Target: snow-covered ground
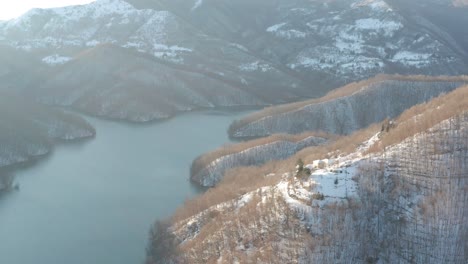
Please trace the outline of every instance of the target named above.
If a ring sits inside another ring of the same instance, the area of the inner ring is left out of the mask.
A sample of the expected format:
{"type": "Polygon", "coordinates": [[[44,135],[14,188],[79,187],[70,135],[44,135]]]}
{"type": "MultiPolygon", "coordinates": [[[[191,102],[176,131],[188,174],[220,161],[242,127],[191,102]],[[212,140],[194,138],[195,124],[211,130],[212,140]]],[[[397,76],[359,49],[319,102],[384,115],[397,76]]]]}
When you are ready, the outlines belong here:
{"type": "Polygon", "coordinates": [[[269,64],[260,62],[261,61],[255,61],[255,62],[243,64],[239,66],[239,69],[243,71],[250,72],[260,71],[261,72],[267,72],[274,69],[269,64]]]}
{"type": "Polygon", "coordinates": [[[394,62],[396,62],[411,66],[418,67],[418,68],[426,66],[432,62],[431,54],[424,54],[407,51],[399,51],[399,52],[395,54],[392,60],[394,62]]]}
{"type": "Polygon", "coordinates": [[[64,64],[72,60],[72,58],[64,56],[59,55],[57,54],[53,54],[55,55],[48,56],[42,59],[42,62],[47,64],[51,66],[60,65],[64,64]]]}
{"type": "Polygon", "coordinates": [[[295,29],[282,29],[288,24],[286,23],[281,23],[279,24],[273,25],[267,28],[266,31],[273,34],[278,37],[286,39],[299,39],[304,38],[306,37],[306,33],[295,29]]]}
{"type": "Polygon", "coordinates": [[[203,0],[196,0],[196,1],[193,6],[191,10],[192,11],[194,11],[202,6],[203,2],[203,0]]]}
{"type": "MultiPolygon", "coordinates": [[[[419,263],[463,263],[464,255],[459,253],[459,239],[464,235],[456,230],[466,227],[466,222],[459,222],[466,213],[466,196],[454,190],[462,190],[466,184],[466,175],[458,175],[457,161],[466,159],[468,113],[441,122],[429,130],[410,137],[388,148],[383,152],[368,153],[368,149],[380,143],[387,132],[378,132],[358,146],[355,151],[347,155],[328,154],[335,158],[318,160],[304,166],[312,171],[311,176],[305,179],[296,178],[294,173],[284,173],[279,183],[246,193],[233,200],[216,205],[188,219],[174,225],[172,231],[182,241],[182,247],[188,259],[207,260],[214,257],[222,264],[227,259],[255,260],[262,263],[281,263],[286,256],[298,263],[363,263],[359,260],[389,259],[389,263],[398,263],[411,256],[419,263]],[[267,247],[273,247],[274,260],[263,254],[267,247]],[[401,250],[401,246],[416,245],[424,245],[407,252],[401,250]],[[450,184],[450,177],[458,181],[458,185],[450,184]],[[406,156],[419,154],[408,161],[406,156]],[[294,219],[290,218],[291,213],[296,215],[294,219]],[[426,176],[433,178],[427,182],[426,176]],[[437,145],[436,150],[431,144],[437,145]],[[450,226],[447,221],[452,221],[450,226]]],[[[275,176],[271,174],[264,177],[275,176]]]]}

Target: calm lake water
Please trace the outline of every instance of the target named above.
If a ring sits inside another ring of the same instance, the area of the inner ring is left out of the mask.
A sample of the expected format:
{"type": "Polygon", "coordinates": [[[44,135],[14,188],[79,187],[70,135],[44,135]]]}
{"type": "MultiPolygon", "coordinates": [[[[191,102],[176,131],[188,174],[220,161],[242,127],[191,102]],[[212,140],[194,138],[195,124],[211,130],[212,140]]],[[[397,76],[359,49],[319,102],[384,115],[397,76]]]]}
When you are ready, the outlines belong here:
{"type": "Polygon", "coordinates": [[[126,264],[143,263],[149,228],[156,219],[170,216],[185,199],[193,196],[200,191],[189,182],[189,168],[193,159],[200,154],[220,146],[229,141],[226,130],[231,121],[238,118],[247,112],[228,113],[211,111],[183,115],[166,122],[149,125],[134,125],[88,118],[97,130],[97,138],[83,143],[59,145],[52,155],[34,165],[16,172],[16,182],[20,184],[20,190],[1,197],[0,202],[0,264],[126,264]]]}

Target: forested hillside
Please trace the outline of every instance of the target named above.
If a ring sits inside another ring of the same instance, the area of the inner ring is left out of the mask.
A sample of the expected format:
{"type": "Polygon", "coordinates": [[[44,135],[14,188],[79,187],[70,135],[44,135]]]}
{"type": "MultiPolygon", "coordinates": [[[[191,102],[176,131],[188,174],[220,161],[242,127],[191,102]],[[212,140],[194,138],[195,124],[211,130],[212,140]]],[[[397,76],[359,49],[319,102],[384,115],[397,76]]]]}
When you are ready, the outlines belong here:
{"type": "Polygon", "coordinates": [[[151,233],[147,263],[234,263],[457,263],[464,264],[467,258],[468,212],[468,181],[468,87],[464,86],[424,104],[413,107],[391,122],[384,122],[341,138],[327,145],[307,148],[285,161],[278,161],[256,168],[243,168],[231,171],[218,186],[192,201],[188,201],[169,222],[158,222],[151,233]],[[303,168],[295,166],[297,159],[303,159],[307,165],[303,168]],[[305,168],[311,169],[311,176],[305,176],[300,172],[305,168]]]}
{"type": "Polygon", "coordinates": [[[276,133],[290,133],[295,134],[307,131],[323,131],[336,134],[349,134],[355,131],[366,127],[373,123],[382,121],[387,118],[394,118],[413,105],[427,101],[441,94],[450,92],[468,81],[467,76],[450,77],[408,76],[392,75],[380,75],[374,78],[364,81],[352,83],[329,93],[323,98],[308,100],[301,102],[271,107],[259,112],[250,115],[232,124],[229,130],[230,136],[238,138],[251,137],[261,137],[276,133]]]}
{"type": "Polygon", "coordinates": [[[237,108],[241,107],[264,106],[320,97],[330,90],[351,82],[365,79],[380,73],[396,74],[458,75],[467,73],[466,29],[456,25],[465,23],[464,8],[454,8],[450,0],[434,1],[425,9],[425,1],[371,0],[341,0],[328,2],[302,0],[256,1],[198,0],[100,0],[84,5],[47,9],[34,9],[15,19],[0,22],[0,59],[5,62],[0,68],[0,75],[5,87],[23,96],[28,96],[45,103],[68,107],[94,115],[114,119],[144,122],[169,118],[181,112],[218,107],[237,108]],[[425,12],[411,13],[417,7],[425,12]],[[429,10],[438,10],[434,15],[429,10]]]}

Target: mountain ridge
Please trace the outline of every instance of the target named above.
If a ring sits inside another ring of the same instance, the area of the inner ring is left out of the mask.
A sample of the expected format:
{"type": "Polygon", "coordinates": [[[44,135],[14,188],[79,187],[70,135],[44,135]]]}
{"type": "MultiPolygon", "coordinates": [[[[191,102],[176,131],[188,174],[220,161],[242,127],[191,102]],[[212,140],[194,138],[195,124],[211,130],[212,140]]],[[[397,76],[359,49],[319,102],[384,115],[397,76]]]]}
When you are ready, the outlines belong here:
{"type": "MultiPolygon", "coordinates": [[[[69,106],[53,87],[64,86],[61,82],[53,83],[50,79],[58,79],[54,69],[68,70],[78,55],[107,43],[121,48],[110,53],[109,57],[126,59],[112,62],[124,68],[127,62],[134,65],[140,63],[140,54],[154,63],[145,63],[139,74],[148,75],[153,67],[164,69],[161,73],[152,73],[155,84],[143,88],[149,97],[174,97],[157,84],[166,78],[167,67],[178,66],[187,76],[193,70],[201,74],[189,83],[171,81],[171,88],[185,92],[185,97],[195,97],[208,103],[193,104],[179,98],[162,103],[160,99],[149,102],[160,107],[140,109],[134,104],[145,103],[145,99],[132,92],[139,83],[119,83],[119,79],[87,83],[85,89],[77,84],[75,89],[96,99],[94,104],[113,105],[111,101],[99,97],[99,94],[110,93],[113,86],[121,86],[122,99],[118,106],[107,111],[89,105],[71,104],[74,109],[92,109],[87,114],[139,122],[144,122],[173,116],[180,112],[209,107],[268,105],[295,101],[325,94],[328,90],[353,81],[364,79],[382,72],[393,73],[459,74],[467,72],[468,66],[454,49],[460,39],[445,41],[449,36],[422,28],[412,27],[406,15],[402,15],[384,0],[363,1],[355,0],[350,2],[342,0],[327,4],[301,0],[272,2],[263,0],[249,1],[190,1],[100,0],[89,4],[51,9],[35,9],[18,18],[0,24],[0,44],[28,55],[20,70],[33,73],[29,82],[45,83],[39,90],[31,91],[26,83],[16,87],[23,95],[40,94],[41,100],[69,106]],[[228,89],[218,95],[224,100],[208,98],[205,93],[218,94],[213,86],[203,90],[203,82],[205,78],[228,89]],[[239,88],[255,100],[236,100],[239,88]],[[38,66],[31,70],[30,63],[38,66]]],[[[91,60],[82,67],[99,64],[114,75],[129,74],[107,64],[91,60]]],[[[6,83],[16,84],[9,80],[10,76],[5,76],[6,83]]],[[[6,53],[2,59],[10,60],[6,53]]],[[[87,98],[76,98],[83,102],[87,98]]]]}
{"type": "Polygon", "coordinates": [[[305,149],[286,161],[276,161],[260,167],[240,168],[234,170],[216,187],[191,201],[187,201],[167,222],[157,222],[150,233],[147,263],[165,263],[172,261],[180,263],[190,263],[194,261],[213,263],[251,262],[280,263],[288,262],[297,263],[396,263],[411,260],[416,263],[464,263],[467,257],[465,250],[467,229],[466,214],[467,191],[466,161],[468,150],[467,140],[468,103],[466,95],[468,87],[464,87],[407,110],[387,129],[381,129],[379,123],[326,145],[305,149]],[[304,178],[296,161],[301,157],[304,161],[304,168],[310,169],[311,175],[304,178]]]}
{"type": "Polygon", "coordinates": [[[380,75],[368,80],[349,84],[339,89],[334,90],[324,97],[288,104],[270,107],[250,115],[231,124],[229,131],[231,137],[245,138],[266,136],[270,134],[281,133],[290,133],[295,134],[311,130],[318,130],[336,134],[348,134],[355,130],[387,118],[393,118],[410,106],[405,104],[410,100],[415,100],[415,103],[420,103],[440,94],[457,88],[467,82],[466,76],[434,76],[412,76],[390,75],[380,75]],[[398,104],[393,104],[392,99],[400,98],[398,104]],[[376,118],[379,112],[381,117],[376,118]],[[380,93],[386,96],[380,97],[380,93]],[[430,93],[434,93],[431,97],[430,93]]]}

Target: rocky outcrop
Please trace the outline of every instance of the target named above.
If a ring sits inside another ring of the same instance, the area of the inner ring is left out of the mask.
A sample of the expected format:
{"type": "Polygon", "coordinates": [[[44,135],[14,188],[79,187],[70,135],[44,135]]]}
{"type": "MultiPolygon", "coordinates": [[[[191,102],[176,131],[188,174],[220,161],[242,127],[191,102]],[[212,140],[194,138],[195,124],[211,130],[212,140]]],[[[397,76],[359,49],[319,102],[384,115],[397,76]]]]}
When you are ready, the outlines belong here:
{"type": "Polygon", "coordinates": [[[326,143],[327,139],[320,137],[311,136],[296,142],[284,140],[280,140],[257,146],[251,147],[242,151],[222,156],[213,161],[208,164],[204,164],[201,160],[203,160],[203,156],[194,161],[192,167],[191,180],[203,186],[215,186],[223,177],[227,170],[238,167],[257,166],[261,165],[270,161],[279,160],[288,158],[303,149],[307,147],[320,145],[326,143]]]}
{"type": "Polygon", "coordinates": [[[364,85],[351,94],[345,96],[323,101],[313,101],[309,104],[305,102],[296,107],[292,106],[286,111],[276,111],[272,109],[267,110],[257,118],[241,120],[231,126],[230,133],[231,137],[261,137],[276,133],[289,133],[294,134],[306,131],[324,131],[336,134],[348,134],[359,129],[365,128],[371,124],[382,121],[387,118],[392,118],[397,116],[407,109],[417,104],[425,102],[438,95],[452,91],[462,85],[463,81],[435,81],[431,82],[412,80],[383,80],[364,85]],[[274,113],[269,115],[268,111],[274,113]]]}

